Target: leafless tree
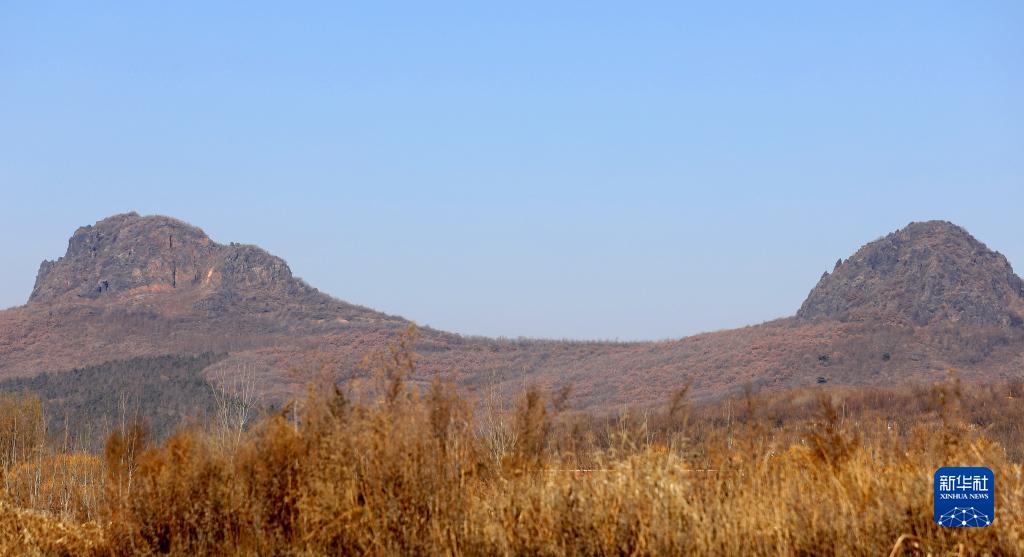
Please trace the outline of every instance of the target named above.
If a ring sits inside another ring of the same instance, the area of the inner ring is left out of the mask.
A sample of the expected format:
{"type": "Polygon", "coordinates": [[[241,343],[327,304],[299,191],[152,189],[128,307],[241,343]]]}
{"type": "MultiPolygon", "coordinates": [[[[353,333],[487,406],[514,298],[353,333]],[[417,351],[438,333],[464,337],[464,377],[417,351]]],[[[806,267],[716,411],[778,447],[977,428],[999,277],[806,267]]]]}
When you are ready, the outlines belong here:
{"type": "Polygon", "coordinates": [[[515,426],[515,418],[504,404],[503,399],[496,391],[492,380],[492,386],[489,390],[483,406],[483,418],[479,423],[479,434],[485,441],[489,451],[496,464],[500,466],[504,457],[515,450],[519,440],[518,430],[515,426]]]}
{"type": "Polygon", "coordinates": [[[255,417],[261,398],[258,388],[256,366],[249,364],[241,364],[233,370],[222,368],[217,370],[212,378],[217,388],[214,393],[217,401],[218,422],[223,431],[228,434],[231,441],[235,443],[239,442],[247,426],[255,417]]]}

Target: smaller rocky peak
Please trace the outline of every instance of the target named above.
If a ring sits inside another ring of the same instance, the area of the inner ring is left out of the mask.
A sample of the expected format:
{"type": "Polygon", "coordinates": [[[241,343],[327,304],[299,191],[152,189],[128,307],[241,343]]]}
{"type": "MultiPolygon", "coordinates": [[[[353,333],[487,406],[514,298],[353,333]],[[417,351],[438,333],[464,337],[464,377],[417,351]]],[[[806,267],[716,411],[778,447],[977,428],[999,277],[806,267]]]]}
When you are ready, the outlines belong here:
{"type": "Polygon", "coordinates": [[[806,319],[850,319],[893,316],[921,325],[943,320],[993,325],[1018,326],[1021,321],[1019,312],[1024,305],[1024,285],[1003,255],[988,248],[961,227],[947,221],[916,222],[864,246],[846,260],[839,259],[832,273],[825,273],[798,311],[798,317],[806,319]]]}

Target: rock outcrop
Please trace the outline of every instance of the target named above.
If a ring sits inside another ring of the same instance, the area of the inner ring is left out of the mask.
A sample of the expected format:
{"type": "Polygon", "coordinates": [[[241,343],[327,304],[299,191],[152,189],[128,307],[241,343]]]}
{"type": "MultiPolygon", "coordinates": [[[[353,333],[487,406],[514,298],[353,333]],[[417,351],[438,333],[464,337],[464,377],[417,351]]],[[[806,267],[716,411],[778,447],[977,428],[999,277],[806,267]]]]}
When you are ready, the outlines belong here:
{"type": "Polygon", "coordinates": [[[803,319],[863,320],[889,317],[906,320],[919,326],[943,320],[977,325],[1022,326],[1021,311],[1024,304],[1024,285],[1003,255],[989,249],[962,228],[944,220],[915,223],[864,246],[848,259],[837,264],[833,272],[824,275],[799,309],[797,316],[803,319]]]}
{"type": "Polygon", "coordinates": [[[29,302],[51,302],[66,296],[93,298],[118,294],[142,287],[190,288],[209,280],[223,254],[223,247],[212,242],[202,230],[171,218],[159,216],[142,217],[134,212],[108,217],[92,225],[79,228],[70,239],[66,254],[56,261],[45,261],[41,264],[29,302]]]}

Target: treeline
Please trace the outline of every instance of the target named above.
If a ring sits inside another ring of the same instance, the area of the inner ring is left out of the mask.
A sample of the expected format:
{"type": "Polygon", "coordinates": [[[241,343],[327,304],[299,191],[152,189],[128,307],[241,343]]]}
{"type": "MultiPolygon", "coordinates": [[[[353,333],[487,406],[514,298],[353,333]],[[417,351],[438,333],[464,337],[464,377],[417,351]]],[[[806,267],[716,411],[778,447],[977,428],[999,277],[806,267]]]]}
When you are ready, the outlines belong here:
{"type": "Polygon", "coordinates": [[[141,357],[56,373],[44,373],[31,377],[12,379],[0,382],[0,392],[16,394],[32,394],[40,399],[49,436],[78,449],[90,452],[99,451],[110,432],[134,422],[144,423],[154,439],[164,439],[185,421],[193,421],[202,426],[216,417],[223,397],[203,375],[202,370],[224,358],[224,354],[208,353],[196,356],[173,356],[141,357]]]}

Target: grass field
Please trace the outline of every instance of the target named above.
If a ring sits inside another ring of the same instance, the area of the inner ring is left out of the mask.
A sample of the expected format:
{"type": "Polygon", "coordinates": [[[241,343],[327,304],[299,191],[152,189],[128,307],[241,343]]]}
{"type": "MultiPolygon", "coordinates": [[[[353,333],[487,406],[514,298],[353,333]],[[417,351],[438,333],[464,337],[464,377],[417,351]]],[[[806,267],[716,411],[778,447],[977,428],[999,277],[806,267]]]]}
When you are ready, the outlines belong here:
{"type": "Polygon", "coordinates": [[[45,431],[37,400],[13,395],[0,400],[3,500],[0,504],[0,553],[32,555],[124,555],[166,553],[182,555],[275,555],[363,554],[382,555],[1024,555],[1024,484],[1021,463],[1024,400],[1019,385],[963,387],[952,377],[934,386],[863,390],[822,389],[767,395],[750,394],[712,405],[691,406],[684,390],[667,397],[664,407],[606,417],[579,415],[564,407],[568,392],[550,393],[530,386],[506,409],[492,399],[466,401],[452,387],[437,383],[423,393],[408,388],[402,380],[415,365],[406,343],[399,341],[367,361],[368,379],[346,390],[312,386],[305,400],[244,427],[186,428],[161,444],[149,445],[144,427],[126,424],[111,434],[102,455],[79,454],[45,431]],[[932,522],[932,473],[942,465],[984,465],[994,470],[997,484],[996,518],[991,528],[943,530],[932,522]]]}

